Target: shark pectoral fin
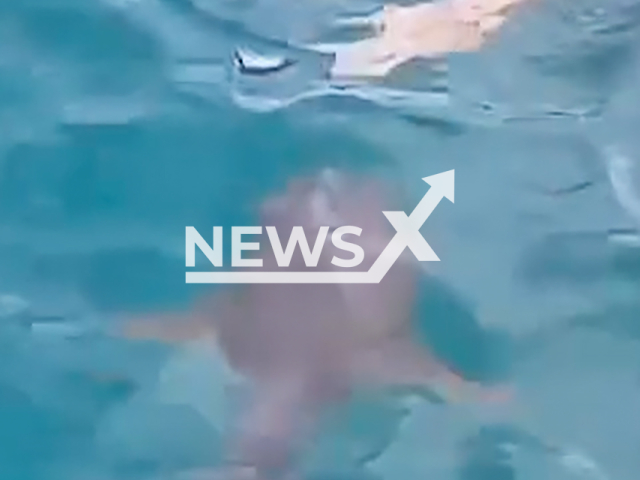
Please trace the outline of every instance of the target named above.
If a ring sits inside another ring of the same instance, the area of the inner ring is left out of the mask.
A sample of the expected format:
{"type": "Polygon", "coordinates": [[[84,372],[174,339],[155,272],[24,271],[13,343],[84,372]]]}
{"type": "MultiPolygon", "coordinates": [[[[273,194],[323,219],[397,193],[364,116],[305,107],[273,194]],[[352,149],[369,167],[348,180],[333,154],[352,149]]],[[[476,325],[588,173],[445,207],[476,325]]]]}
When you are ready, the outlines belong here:
{"type": "Polygon", "coordinates": [[[469,382],[454,373],[432,356],[428,350],[418,345],[410,338],[392,340],[369,349],[358,356],[354,368],[355,383],[364,386],[387,389],[400,392],[415,393],[431,400],[437,400],[449,403],[457,403],[477,396],[480,387],[473,382],[469,382]]]}

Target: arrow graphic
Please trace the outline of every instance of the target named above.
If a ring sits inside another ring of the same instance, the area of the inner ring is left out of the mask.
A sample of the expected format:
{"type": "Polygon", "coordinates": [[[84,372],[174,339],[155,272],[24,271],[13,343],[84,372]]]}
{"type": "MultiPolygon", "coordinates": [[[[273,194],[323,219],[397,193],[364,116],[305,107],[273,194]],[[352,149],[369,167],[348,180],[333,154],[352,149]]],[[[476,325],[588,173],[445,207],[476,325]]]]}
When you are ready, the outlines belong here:
{"type": "Polygon", "coordinates": [[[455,180],[454,170],[422,178],[431,187],[408,217],[405,212],[399,211],[382,212],[396,230],[395,235],[367,272],[204,272],[186,272],[186,283],[299,283],[316,284],[339,283],[379,283],[388,272],[406,248],[409,248],[419,261],[440,261],[438,257],[421,234],[420,229],[444,197],[454,203],[455,180]]]}

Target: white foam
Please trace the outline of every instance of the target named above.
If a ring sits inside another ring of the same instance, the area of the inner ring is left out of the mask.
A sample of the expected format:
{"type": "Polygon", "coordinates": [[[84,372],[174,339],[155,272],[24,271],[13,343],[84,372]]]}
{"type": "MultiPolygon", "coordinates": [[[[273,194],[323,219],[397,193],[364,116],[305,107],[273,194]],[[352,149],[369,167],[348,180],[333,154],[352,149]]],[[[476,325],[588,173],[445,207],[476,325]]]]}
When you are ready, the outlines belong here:
{"type": "Polygon", "coordinates": [[[640,192],[637,190],[640,185],[640,168],[635,164],[631,158],[623,154],[618,147],[613,146],[605,147],[605,157],[609,178],[614,190],[617,199],[620,204],[625,210],[636,222],[640,227],[640,192]]]}
{"type": "Polygon", "coordinates": [[[581,476],[578,478],[590,478],[596,480],[609,480],[609,477],[593,459],[583,452],[575,450],[568,450],[561,454],[559,457],[560,464],[567,470],[572,473],[581,476]]]}
{"type": "Polygon", "coordinates": [[[279,68],[285,65],[287,61],[287,59],[283,57],[261,55],[246,49],[237,49],[236,51],[242,63],[241,67],[259,70],[269,70],[279,68]]]}

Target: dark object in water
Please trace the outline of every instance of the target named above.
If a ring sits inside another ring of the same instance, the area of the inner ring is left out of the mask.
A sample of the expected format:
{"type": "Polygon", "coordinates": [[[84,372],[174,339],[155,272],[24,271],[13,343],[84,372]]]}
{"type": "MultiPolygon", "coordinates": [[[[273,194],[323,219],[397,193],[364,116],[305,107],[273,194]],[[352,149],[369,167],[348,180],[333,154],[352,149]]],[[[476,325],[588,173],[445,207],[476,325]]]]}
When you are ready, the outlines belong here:
{"type": "Polygon", "coordinates": [[[565,195],[570,194],[577,193],[590,187],[594,186],[594,182],[588,180],[563,188],[556,189],[550,191],[549,194],[557,196],[560,195],[565,195]]]}
{"type": "Polygon", "coordinates": [[[447,136],[455,136],[464,134],[467,131],[461,123],[441,118],[432,117],[409,114],[402,114],[401,118],[419,127],[427,127],[447,136]]]}
{"type": "Polygon", "coordinates": [[[279,72],[295,64],[297,62],[291,59],[285,58],[262,57],[247,51],[236,49],[233,53],[234,64],[240,73],[251,75],[266,75],[279,72]]]}
{"type": "Polygon", "coordinates": [[[446,362],[449,367],[465,378],[483,382],[498,382],[506,379],[510,376],[513,352],[512,340],[506,331],[484,328],[479,322],[471,307],[464,302],[454,290],[434,277],[421,278],[419,312],[416,324],[416,334],[420,341],[429,345],[440,359],[446,362]]]}

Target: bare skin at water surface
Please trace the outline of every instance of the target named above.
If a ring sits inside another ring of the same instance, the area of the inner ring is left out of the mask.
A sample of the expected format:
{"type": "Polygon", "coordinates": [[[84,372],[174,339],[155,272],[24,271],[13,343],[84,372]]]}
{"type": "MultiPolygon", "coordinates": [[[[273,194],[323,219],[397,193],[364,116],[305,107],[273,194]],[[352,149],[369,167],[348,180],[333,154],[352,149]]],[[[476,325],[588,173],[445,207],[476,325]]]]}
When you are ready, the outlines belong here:
{"type": "Polygon", "coordinates": [[[368,17],[349,20],[350,23],[370,26],[375,31],[371,37],[351,43],[331,45],[319,45],[311,48],[333,54],[335,58],[331,71],[331,77],[336,79],[385,77],[396,68],[414,59],[434,59],[453,53],[477,51],[499,31],[515,8],[527,0],[444,0],[407,6],[388,4],[380,12],[368,17]]]}
{"type": "MultiPolygon", "coordinates": [[[[354,391],[361,389],[410,389],[434,392],[448,400],[496,400],[495,392],[463,379],[436,358],[426,346],[415,341],[412,326],[418,278],[423,272],[407,250],[380,284],[364,285],[342,284],[256,284],[220,291],[204,299],[188,314],[167,315],[165,319],[132,319],[121,333],[130,338],[153,338],[174,343],[209,336],[215,340],[232,368],[246,377],[255,389],[255,396],[228,448],[229,475],[234,478],[282,477],[289,474],[303,445],[310,440],[318,427],[316,422],[327,408],[347,400],[354,391]]],[[[358,269],[367,270],[393,237],[394,232],[381,211],[393,209],[391,191],[382,182],[333,170],[314,176],[290,181],[285,192],[267,199],[261,206],[261,224],[275,226],[285,245],[292,226],[303,226],[312,246],[321,225],[332,227],[350,225],[362,228],[362,236],[353,241],[364,248],[365,259],[358,269]]],[[[265,270],[288,269],[298,271],[307,269],[298,249],[288,267],[278,268],[273,252],[261,252],[265,270]]],[[[333,256],[345,257],[328,241],[320,257],[317,270],[339,270],[330,262],[333,256]]]]}

